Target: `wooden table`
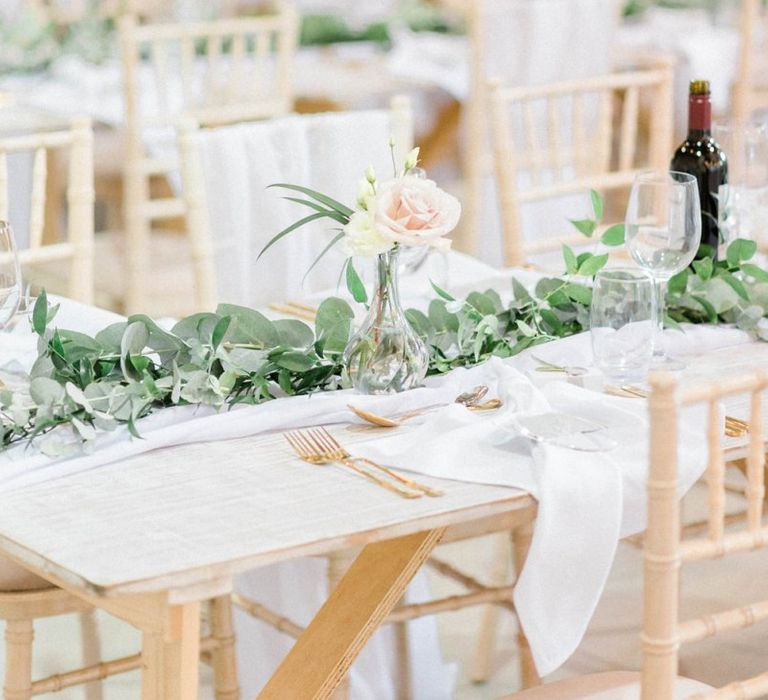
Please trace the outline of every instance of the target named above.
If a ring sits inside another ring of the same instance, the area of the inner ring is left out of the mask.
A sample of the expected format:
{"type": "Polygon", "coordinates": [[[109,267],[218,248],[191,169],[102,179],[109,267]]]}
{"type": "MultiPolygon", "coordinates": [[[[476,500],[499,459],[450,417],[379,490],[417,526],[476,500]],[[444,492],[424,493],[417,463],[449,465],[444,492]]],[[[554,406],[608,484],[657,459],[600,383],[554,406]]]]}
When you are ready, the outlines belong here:
{"type": "MultiPolygon", "coordinates": [[[[533,501],[529,495],[513,489],[421,478],[445,491],[444,497],[406,501],[334,467],[314,467],[296,459],[279,433],[252,438],[170,448],[4,495],[0,516],[0,552],[56,584],[139,628],[143,634],[142,697],[175,700],[198,698],[199,602],[231,591],[233,575],[258,566],[298,556],[321,554],[348,547],[362,547],[360,554],[259,697],[280,699],[327,698],[442,536],[498,530],[500,518],[510,529],[533,501]]],[[[334,432],[349,445],[377,437],[378,432],[337,428],[334,432]]]]}
{"type": "MultiPolygon", "coordinates": [[[[234,575],[259,566],[295,557],[321,554],[360,546],[360,555],[259,696],[278,700],[328,697],[376,629],[403,594],[405,587],[441,538],[453,539],[516,527],[527,516],[534,499],[515,489],[419,477],[445,491],[444,497],[406,501],[334,467],[315,467],[297,460],[279,432],[243,439],[186,445],[155,451],[93,470],[4,494],[0,511],[0,555],[7,556],[91,604],[126,620],[143,632],[142,698],[195,699],[198,692],[199,602],[230,592],[234,575]]],[[[689,376],[724,375],[768,362],[768,343],[757,343],[710,352],[690,361],[689,376]]],[[[332,430],[346,446],[379,437],[380,431],[338,426],[332,430]]],[[[738,401],[725,408],[736,417],[748,417],[738,401]]],[[[739,457],[740,440],[728,440],[732,456],[739,457]]]]}

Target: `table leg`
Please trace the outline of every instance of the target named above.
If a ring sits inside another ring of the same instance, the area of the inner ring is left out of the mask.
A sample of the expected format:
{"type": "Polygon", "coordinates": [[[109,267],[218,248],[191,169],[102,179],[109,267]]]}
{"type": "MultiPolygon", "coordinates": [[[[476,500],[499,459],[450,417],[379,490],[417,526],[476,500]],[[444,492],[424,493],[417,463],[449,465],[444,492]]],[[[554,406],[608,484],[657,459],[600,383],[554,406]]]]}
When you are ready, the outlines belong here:
{"type": "Polygon", "coordinates": [[[193,602],[168,608],[168,625],[164,631],[155,629],[144,631],[142,641],[142,700],[198,700],[198,668],[200,633],[200,602],[193,602]]]}
{"type": "Polygon", "coordinates": [[[272,677],[260,695],[260,700],[326,700],[347,672],[362,648],[395,605],[404,592],[406,587],[443,535],[443,528],[371,544],[366,546],[272,677]]]}

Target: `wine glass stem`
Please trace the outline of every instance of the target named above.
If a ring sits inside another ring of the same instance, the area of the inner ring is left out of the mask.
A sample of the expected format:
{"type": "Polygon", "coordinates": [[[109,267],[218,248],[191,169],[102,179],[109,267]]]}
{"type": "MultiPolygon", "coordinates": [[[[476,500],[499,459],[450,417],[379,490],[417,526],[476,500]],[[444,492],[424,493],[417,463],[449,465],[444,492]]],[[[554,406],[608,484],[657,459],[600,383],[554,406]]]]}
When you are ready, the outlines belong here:
{"type": "Polygon", "coordinates": [[[656,338],[654,344],[654,356],[665,356],[662,344],[662,338],[664,327],[664,321],[666,305],[666,279],[662,278],[654,278],[654,299],[656,307],[656,338]]]}

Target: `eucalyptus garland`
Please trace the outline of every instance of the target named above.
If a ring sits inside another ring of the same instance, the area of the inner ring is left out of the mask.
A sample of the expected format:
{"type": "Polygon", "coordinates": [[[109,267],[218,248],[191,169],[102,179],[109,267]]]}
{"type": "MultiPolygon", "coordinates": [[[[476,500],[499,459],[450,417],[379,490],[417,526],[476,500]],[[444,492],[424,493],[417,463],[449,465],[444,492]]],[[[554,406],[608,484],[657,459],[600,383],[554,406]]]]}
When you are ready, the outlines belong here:
{"type": "MultiPolygon", "coordinates": [[[[135,315],[92,336],[56,327],[57,306],[50,306],[43,291],[33,310],[32,327],[38,338],[38,356],[24,391],[0,390],[0,433],[3,447],[54,432],[35,442],[45,454],[60,455],[76,452],[102,432],[126,425],[131,434],[140,438],[140,418],[166,406],[205,405],[217,408],[260,403],[278,397],[334,390],[345,385],[341,357],[354,328],[354,311],[346,301],[332,296],[318,307],[314,329],[297,319],[271,320],[254,309],[222,303],[214,313],[197,313],[181,320],[168,332],[144,315],[135,315]],[[65,424],[70,430],[52,430],[65,424]]],[[[496,290],[474,291],[460,301],[434,284],[435,297],[424,312],[410,308],[407,318],[431,349],[429,371],[433,375],[480,363],[491,357],[510,357],[533,345],[576,334],[588,328],[592,278],[607,262],[608,254],[576,253],[564,246],[565,273],[560,277],[543,277],[531,291],[512,278],[510,301],[504,302],[496,290]]],[[[751,261],[757,250],[754,242],[740,239],[730,243],[723,261],[704,256],[669,282],[668,323],[731,323],[768,340],[768,271],[751,261]]],[[[572,222],[585,236],[594,236],[602,216],[602,200],[593,192],[594,218],[572,222]]],[[[623,231],[619,225],[602,233],[602,243],[615,246],[623,242],[623,231]]]]}

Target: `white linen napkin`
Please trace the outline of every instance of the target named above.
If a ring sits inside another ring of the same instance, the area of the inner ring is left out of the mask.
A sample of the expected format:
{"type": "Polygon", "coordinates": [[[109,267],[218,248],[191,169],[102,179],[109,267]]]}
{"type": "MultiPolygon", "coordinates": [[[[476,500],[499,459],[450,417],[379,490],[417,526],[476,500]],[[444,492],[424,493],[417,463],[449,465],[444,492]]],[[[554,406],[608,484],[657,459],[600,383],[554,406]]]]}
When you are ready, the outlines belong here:
{"type": "MultiPolygon", "coordinates": [[[[506,363],[496,359],[465,373],[486,384],[505,402],[503,409],[492,415],[470,412],[455,404],[439,411],[412,429],[364,445],[365,456],[391,466],[443,478],[522,488],[540,500],[529,557],[515,587],[514,599],[519,617],[529,641],[539,674],[552,673],[573,653],[583,636],[608,576],[619,538],[643,529],[645,520],[645,479],[648,461],[648,424],[646,402],[607,396],[563,382],[550,383],[538,391],[525,376],[506,363]],[[619,446],[607,452],[583,452],[546,444],[538,445],[516,433],[514,416],[542,413],[556,411],[589,419],[607,426],[605,433],[616,439],[619,446]]],[[[705,421],[702,411],[685,413],[680,424],[686,450],[680,473],[686,490],[699,477],[706,465],[705,421]]]]}

